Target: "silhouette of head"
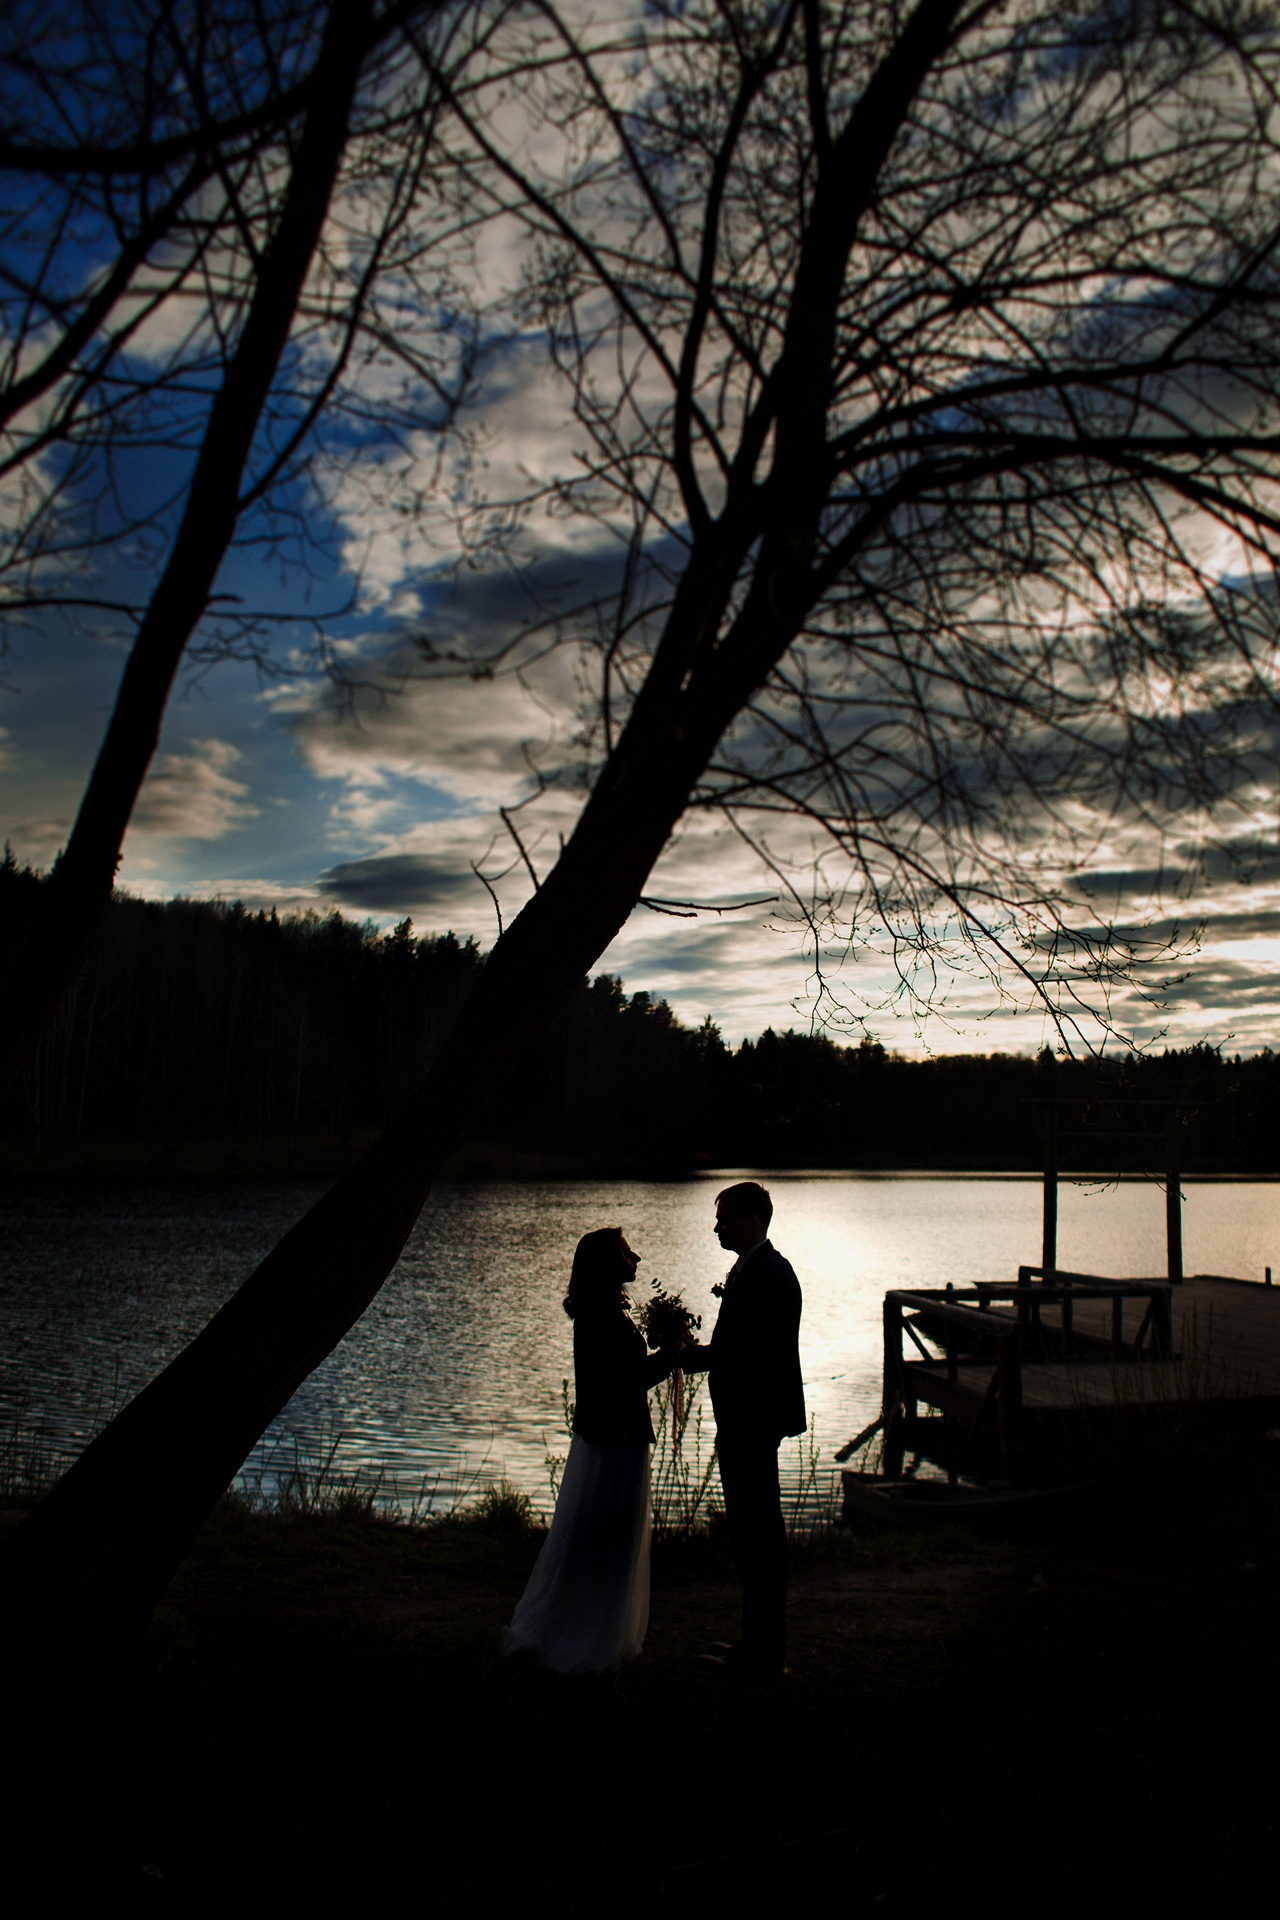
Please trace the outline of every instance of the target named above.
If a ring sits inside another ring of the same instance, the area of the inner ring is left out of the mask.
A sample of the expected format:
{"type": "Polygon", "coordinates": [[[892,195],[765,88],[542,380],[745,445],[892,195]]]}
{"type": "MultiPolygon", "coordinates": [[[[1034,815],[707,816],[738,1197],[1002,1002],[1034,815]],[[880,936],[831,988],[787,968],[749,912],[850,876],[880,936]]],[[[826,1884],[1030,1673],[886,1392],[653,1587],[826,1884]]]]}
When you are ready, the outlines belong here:
{"type": "Polygon", "coordinates": [[[565,1312],[572,1318],[595,1313],[610,1313],[625,1309],[624,1290],[635,1274],[640,1256],[629,1247],[622,1228],[611,1227],[592,1231],[581,1238],[575,1251],[568,1293],[563,1303],[565,1312]]]}
{"type": "Polygon", "coordinates": [[[717,1195],[715,1232],[723,1248],[741,1254],[749,1251],[767,1237],[773,1210],[772,1201],[766,1189],[757,1182],[740,1182],[717,1195]]]}

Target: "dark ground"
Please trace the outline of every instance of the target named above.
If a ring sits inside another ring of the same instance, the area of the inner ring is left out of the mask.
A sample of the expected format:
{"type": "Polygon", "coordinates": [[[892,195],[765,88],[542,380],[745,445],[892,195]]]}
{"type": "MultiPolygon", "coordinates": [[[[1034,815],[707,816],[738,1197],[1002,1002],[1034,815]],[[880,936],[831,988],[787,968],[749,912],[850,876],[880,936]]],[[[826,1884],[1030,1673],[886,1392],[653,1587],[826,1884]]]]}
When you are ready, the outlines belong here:
{"type": "Polygon", "coordinates": [[[1269,1909],[1275,1896],[1280,1718],[1280,1444],[1254,1436],[1197,1455],[1100,1516],[1033,1541],[838,1533],[797,1548],[791,1593],[792,1676],[752,1687],[696,1665],[695,1654],[734,1624],[731,1563],[714,1537],[656,1550],[651,1633],[644,1657],[613,1680],[564,1681],[499,1662],[496,1641],[538,1548],[539,1535],[457,1522],[415,1531],[374,1523],[263,1519],[226,1504],[187,1560],[137,1657],[67,1703],[57,1680],[11,1656],[7,1884],[30,1888],[18,1911],[264,1911],[630,1914],[653,1909],[974,1915],[1269,1909]],[[34,1724],[22,1713],[23,1678],[35,1684],[34,1724]]]}

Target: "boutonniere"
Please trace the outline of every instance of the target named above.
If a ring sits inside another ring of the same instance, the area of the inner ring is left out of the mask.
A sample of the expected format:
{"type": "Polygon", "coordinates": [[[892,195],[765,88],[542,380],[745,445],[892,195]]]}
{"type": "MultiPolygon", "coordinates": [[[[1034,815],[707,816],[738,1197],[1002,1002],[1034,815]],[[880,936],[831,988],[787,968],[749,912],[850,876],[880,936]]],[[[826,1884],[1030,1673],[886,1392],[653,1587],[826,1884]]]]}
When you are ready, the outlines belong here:
{"type": "Polygon", "coordinates": [[[725,1283],[715,1283],[711,1288],[711,1292],[713,1296],[719,1299],[723,1299],[725,1292],[725,1283]]]}

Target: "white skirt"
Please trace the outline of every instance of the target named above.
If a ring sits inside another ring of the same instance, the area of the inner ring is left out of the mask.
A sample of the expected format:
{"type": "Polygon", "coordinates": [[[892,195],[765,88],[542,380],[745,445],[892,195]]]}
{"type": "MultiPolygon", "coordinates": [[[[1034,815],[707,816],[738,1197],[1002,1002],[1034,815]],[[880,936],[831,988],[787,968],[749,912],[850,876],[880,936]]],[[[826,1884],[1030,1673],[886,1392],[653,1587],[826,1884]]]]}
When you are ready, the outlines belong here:
{"type": "Polygon", "coordinates": [[[504,1639],[504,1653],[532,1652],[545,1666],[565,1674],[604,1672],[641,1652],[648,1622],[650,1575],[650,1445],[644,1442],[599,1443],[573,1436],[551,1527],[504,1639]]]}

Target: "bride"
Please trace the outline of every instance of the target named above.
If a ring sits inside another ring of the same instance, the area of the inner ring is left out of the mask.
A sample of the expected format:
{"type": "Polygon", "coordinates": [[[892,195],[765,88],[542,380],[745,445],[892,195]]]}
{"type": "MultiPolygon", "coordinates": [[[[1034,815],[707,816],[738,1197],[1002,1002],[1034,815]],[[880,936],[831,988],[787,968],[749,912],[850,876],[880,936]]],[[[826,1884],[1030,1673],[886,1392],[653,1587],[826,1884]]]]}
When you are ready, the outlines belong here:
{"type": "Polygon", "coordinates": [[[565,1310],[574,1322],[575,1404],[572,1439],[551,1528],[505,1637],[504,1653],[533,1653],[545,1666],[562,1673],[582,1674],[604,1671],[641,1652],[649,1614],[650,1450],[654,1437],[646,1391],[672,1371],[679,1348],[648,1356],[644,1339],[626,1311],[625,1290],[634,1277],[639,1259],[618,1227],[585,1234],[576,1247],[565,1310]]]}

